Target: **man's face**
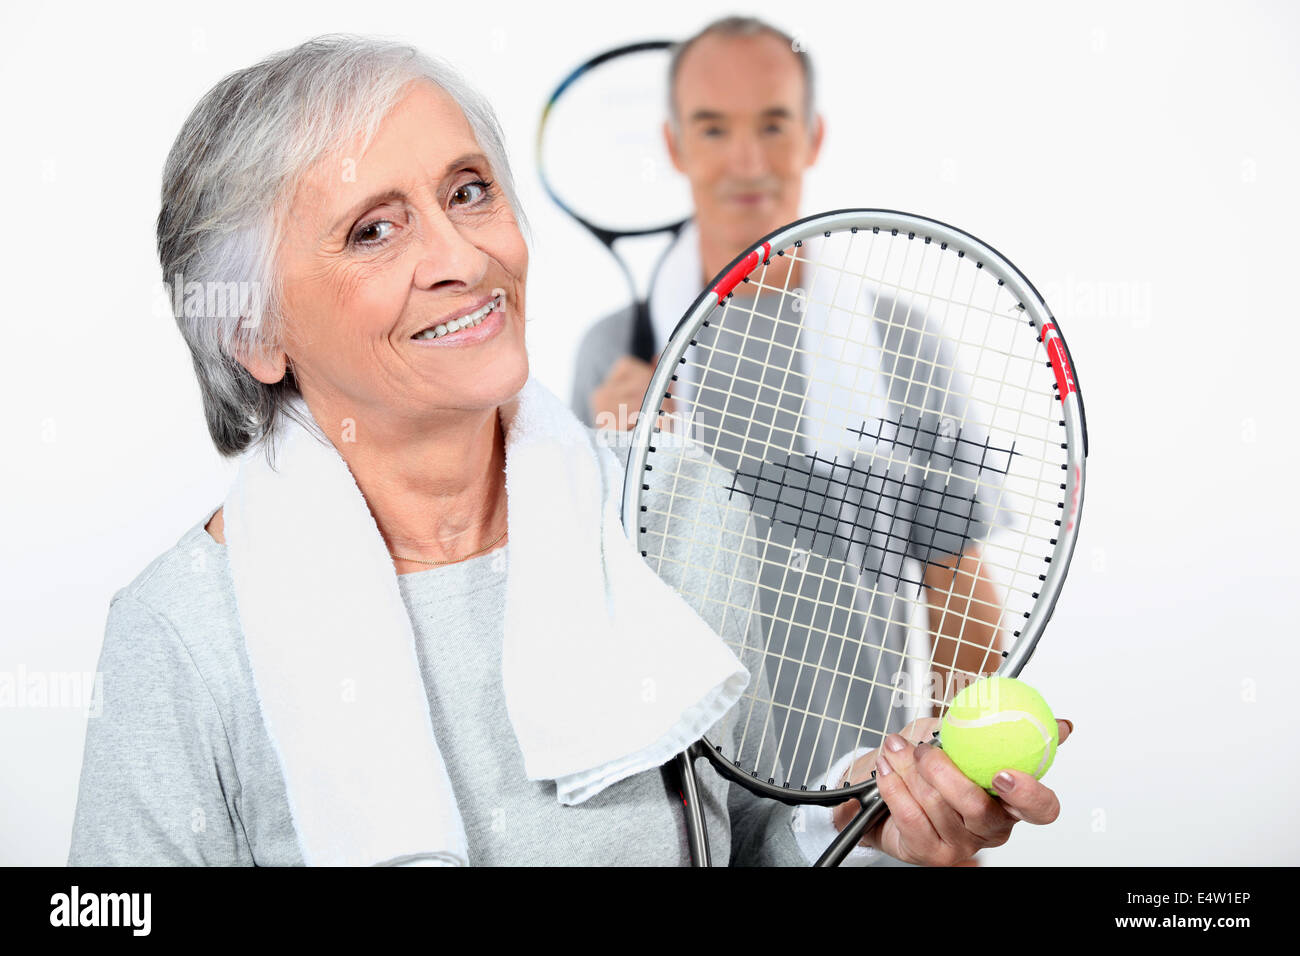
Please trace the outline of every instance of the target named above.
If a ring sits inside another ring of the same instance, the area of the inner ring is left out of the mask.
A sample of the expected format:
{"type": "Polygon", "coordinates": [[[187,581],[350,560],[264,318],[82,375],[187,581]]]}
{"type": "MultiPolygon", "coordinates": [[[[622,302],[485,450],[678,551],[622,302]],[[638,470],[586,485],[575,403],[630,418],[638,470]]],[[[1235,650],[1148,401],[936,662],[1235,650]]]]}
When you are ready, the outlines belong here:
{"type": "Polygon", "coordinates": [[[667,145],[675,167],[689,178],[701,237],[730,246],[737,253],[767,233],[798,217],[803,172],[815,162],[823,138],[820,119],[804,116],[805,80],[797,56],[784,41],[768,33],[745,37],[706,36],[695,43],[680,62],[674,93],[678,126],[664,125],[667,145]]]}

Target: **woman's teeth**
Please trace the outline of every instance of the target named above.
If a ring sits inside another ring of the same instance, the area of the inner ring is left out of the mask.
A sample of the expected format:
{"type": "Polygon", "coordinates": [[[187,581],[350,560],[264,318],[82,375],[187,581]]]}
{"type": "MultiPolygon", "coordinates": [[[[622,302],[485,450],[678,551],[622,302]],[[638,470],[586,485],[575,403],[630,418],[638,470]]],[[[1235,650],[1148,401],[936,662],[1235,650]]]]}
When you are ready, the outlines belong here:
{"type": "Polygon", "coordinates": [[[441,324],[412,336],[417,340],[439,338],[468,327],[479,325],[491,311],[500,307],[503,300],[503,296],[497,296],[480,309],[447,323],[441,324]]]}

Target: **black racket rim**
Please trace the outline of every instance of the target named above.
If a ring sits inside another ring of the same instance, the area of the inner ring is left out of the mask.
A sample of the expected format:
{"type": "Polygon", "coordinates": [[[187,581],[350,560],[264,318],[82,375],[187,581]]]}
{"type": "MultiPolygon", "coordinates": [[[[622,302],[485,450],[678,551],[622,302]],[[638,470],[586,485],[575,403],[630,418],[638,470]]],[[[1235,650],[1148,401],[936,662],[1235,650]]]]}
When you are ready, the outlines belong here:
{"type": "Polygon", "coordinates": [[[552,107],[568,88],[587,72],[615,58],[638,53],[672,49],[678,42],[660,39],[634,42],[599,53],[578,66],[563,78],[546,100],[538,123],[535,146],[535,163],[542,186],[549,198],[569,216],[589,231],[608,247],[619,239],[653,235],[670,231],[677,233],[691,217],[684,217],[634,230],[612,229],[593,222],[572,209],[555,190],[547,174],[543,158],[543,144],[547,120],[552,107]]]}

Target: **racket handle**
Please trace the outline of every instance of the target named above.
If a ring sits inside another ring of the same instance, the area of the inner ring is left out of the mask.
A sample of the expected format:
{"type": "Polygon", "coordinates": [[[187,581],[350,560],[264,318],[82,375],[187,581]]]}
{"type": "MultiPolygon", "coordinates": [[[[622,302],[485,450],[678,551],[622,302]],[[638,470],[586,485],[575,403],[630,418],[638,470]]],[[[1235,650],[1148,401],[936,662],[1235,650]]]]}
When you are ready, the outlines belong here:
{"type": "Polygon", "coordinates": [[[685,813],[687,835],[693,867],[708,867],[712,865],[707,831],[699,798],[698,782],[694,771],[691,751],[689,749],[677,756],[676,761],[685,813]]]}
{"type": "Polygon", "coordinates": [[[655,337],[647,301],[638,299],[635,303],[634,310],[632,335],[630,345],[630,352],[634,357],[652,365],[656,364],[657,356],[655,337]]]}
{"type": "Polygon", "coordinates": [[[864,835],[884,818],[890,812],[887,805],[873,786],[858,797],[862,804],[862,809],[823,853],[816,863],[816,867],[829,867],[838,866],[861,841],[864,835]]]}

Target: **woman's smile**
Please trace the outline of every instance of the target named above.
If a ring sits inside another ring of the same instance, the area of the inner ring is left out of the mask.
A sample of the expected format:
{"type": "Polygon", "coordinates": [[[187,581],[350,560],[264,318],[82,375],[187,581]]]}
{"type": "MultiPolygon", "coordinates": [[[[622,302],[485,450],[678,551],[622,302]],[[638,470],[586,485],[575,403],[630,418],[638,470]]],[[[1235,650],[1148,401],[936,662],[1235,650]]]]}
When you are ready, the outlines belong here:
{"type": "Polygon", "coordinates": [[[488,297],[477,304],[426,328],[412,337],[410,341],[422,347],[465,347],[478,344],[496,336],[505,326],[506,293],[498,287],[488,297]]]}

